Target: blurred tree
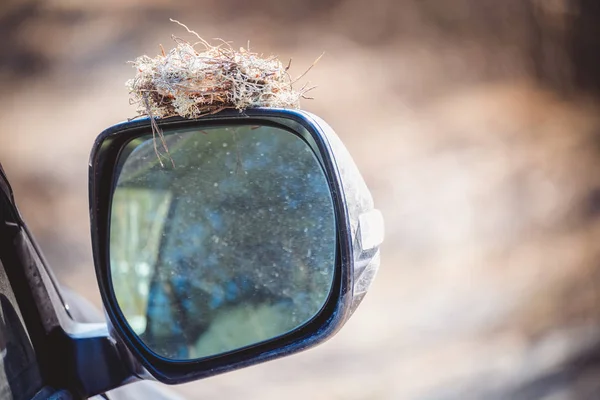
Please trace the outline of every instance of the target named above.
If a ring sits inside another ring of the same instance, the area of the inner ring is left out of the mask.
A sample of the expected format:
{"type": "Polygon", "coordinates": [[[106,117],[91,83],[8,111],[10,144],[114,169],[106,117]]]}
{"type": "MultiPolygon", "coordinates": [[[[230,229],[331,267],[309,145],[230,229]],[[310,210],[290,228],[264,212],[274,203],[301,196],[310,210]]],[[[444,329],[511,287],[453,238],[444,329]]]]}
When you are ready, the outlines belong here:
{"type": "MultiPolygon", "coordinates": [[[[186,351],[219,317],[245,306],[250,314],[255,307],[275,305],[273,318],[257,326],[238,324],[237,331],[249,333],[246,338],[242,335],[229,343],[248,345],[257,329],[265,335],[274,330],[269,324],[279,327],[278,336],[308,321],[321,309],[331,287],[335,258],[335,233],[332,201],[326,179],[311,149],[294,134],[276,128],[240,126],[236,128],[210,129],[173,134],[170,148],[176,166],[172,169],[159,167],[150,137],[130,156],[121,173],[118,188],[141,188],[146,198],[153,189],[158,193],[170,192],[173,198],[168,216],[162,212],[153,218],[152,210],[143,218],[137,217],[139,207],[134,197],[126,198],[114,225],[119,226],[124,219],[151,220],[166,217],[159,247],[150,250],[156,254],[149,291],[137,294],[147,304],[147,328],[143,338],[149,346],[162,355],[187,359],[186,351]]],[[[111,233],[111,256],[113,267],[128,263],[131,274],[114,280],[116,289],[130,290],[141,278],[134,267],[148,250],[146,242],[137,240],[148,230],[148,224],[138,224],[125,231],[115,229],[111,233]]],[[[126,298],[118,298],[122,309],[130,308],[126,298]]],[[[212,354],[231,349],[208,349],[212,354]]],[[[211,340],[212,345],[228,345],[211,340]]],[[[269,316],[263,307],[261,315],[269,316]]]]}
{"type": "Polygon", "coordinates": [[[600,2],[596,0],[575,0],[576,15],[572,20],[570,32],[570,47],[569,51],[571,55],[574,68],[574,81],[577,88],[581,90],[592,94],[596,96],[600,96],[600,2]]]}
{"type": "Polygon", "coordinates": [[[39,0],[27,0],[25,1],[4,1],[0,6],[0,37],[4,38],[3,50],[0,54],[0,79],[1,77],[22,79],[34,74],[39,74],[46,71],[49,66],[49,59],[38,49],[33,48],[24,40],[25,34],[24,30],[28,22],[39,17],[42,12],[42,6],[39,0]]]}

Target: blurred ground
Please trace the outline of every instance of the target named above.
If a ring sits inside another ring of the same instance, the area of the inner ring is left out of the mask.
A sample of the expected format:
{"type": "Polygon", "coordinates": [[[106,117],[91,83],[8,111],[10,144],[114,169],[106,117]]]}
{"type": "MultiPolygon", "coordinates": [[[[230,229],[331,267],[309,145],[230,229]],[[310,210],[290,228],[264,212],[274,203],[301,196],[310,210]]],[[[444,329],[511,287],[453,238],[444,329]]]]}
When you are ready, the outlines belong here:
{"type": "Polygon", "coordinates": [[[0,5],[0,32],[8,39],[0,58],[0,80],[6,95],[0,99],[0,157],[12,183],[22,211],[61,280],[99,305],[91,258],[87,202],[87,158],[95,136],[107,126],[133,115],[124,83],[134,72],[124,62],[144,53],[156,54],[159,42],[168,48],[172,32],[186,37],[168,18],[180,19],[205,37],[222,37],[244,46],[249,38],[254,49],[294,59],[293,70],[300,74],[323,50],[326,55],[308,77],[320,87],[303,107],[320,115],[334,127],[352,153],[385,216],[387,236],[382,252],[382,268],[367,298],[342,332],[328,343],[301,355],[175,388],[189,398],[252,399],[594,399],[600,392],[600,174],[600,116],[596,99],[599,91],[599,8],[594,1],[393,1],[347,0],[243,3],[236,1],[89,1],[76,6],[65,0],[44,2],[8,1],[0,5]]]}

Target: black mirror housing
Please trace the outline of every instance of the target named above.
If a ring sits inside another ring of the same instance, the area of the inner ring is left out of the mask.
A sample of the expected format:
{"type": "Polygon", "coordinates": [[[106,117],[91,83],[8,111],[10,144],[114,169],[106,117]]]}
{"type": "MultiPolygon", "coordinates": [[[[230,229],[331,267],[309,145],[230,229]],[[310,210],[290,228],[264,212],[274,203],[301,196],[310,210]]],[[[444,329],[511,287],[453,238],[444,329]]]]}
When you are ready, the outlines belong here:
{"type": "Polygon", "coordinates": [[[135,139],[152,133],[151,121],[146,118],[117,124],[102,132],[95,141],[90,160],[89,183],[92,244],[97,279],[112,334],[131,354],[140,366],[133,373],[143,378],[149,373],[154,379],[167,384],[184,383],[296,353],[314,346],[333,336],[350,317],[366,293],[379,266],[379,248],[383,238],[383,220],[379,211],[375,209],[371,195],[350,155],[334,131],[321,119],[308,112],[291,110],[258,108],[241,113],[236,110],[227,110],[195,120],[172,118],[156,121],[160,130],[196,128],[200,130],[217,124],[232,125],[240,124],[277,126],[301,136],[317,157],[324,172],[332,199],[335,214],[336,254],[333,282],[330,294],[321,310],[310,321],[287,333],[259,343],[208,357],[188,360],[167,359],[152,351],[134,331],[119,306],[111,279],[110,254],[111,206],[119,172],[119,159],[126,147],[135,139]]]}

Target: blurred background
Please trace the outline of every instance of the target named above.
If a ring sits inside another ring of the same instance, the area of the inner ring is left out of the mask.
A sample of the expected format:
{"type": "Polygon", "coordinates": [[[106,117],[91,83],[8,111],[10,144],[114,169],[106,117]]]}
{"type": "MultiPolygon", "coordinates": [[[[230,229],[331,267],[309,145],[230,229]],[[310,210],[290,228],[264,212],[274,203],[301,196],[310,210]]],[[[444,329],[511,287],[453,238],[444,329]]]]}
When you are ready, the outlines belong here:
{"type": "Polygon", "coordinates": [[[135,73],[127,61],[173,47],[171,34],[191,38],[168,18],[179,19],[205,38],[221,37],[243,47],[249,39],[253,50],[293,60],[292,74],[301,74],[323,51],[327,53],[306,78],[319,87],[302,107],[321,116],[333,126],[353,155],[387,220],[380,272],[364,302],[340,334],[322,346],[296,356],[174,388],[188,398],[219,399],[595,399],[600,391],[600,159],[600,2],[593,0],[323,0],[246,2],[231,0],[90,0],[78,3],[67,0],[3,0],[0,6],[0,37],[4,37],[0,60],[0,82],[4,94],[0,99],[0,156],[25,217],[62,282],[100,305],[91,258],[87,193],[88,154],[94,139],[107,126],[135,115],[124,82],[135,73]]]}

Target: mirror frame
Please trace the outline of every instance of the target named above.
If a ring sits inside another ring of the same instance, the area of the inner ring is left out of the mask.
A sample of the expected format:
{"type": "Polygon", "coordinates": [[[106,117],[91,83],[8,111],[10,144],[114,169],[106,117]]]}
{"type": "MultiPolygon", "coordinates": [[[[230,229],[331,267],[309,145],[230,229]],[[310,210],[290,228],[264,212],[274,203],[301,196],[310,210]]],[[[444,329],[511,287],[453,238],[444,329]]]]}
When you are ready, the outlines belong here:
{"type": "Polygon", "coordinates": [[[321,343],[336,333],[350,316],[364,295],[379,265],[379,245],[383,239],[383,226],[381,216],[373,207],[372,199],[351,158],[331,128],[316,116],[304,111],[265,108],[249,109],[242,113],[236,110],[224,110],[219,113],[192,120],[176,117],[156,121],[161,129],[198,128],[230,123],[235,124],[244,123],[256,125],[276,123],[302,137],[302,133],[292,127],[301,125],[310,137],[305,139],[320,160],[328,183],[333,203],[336,222],[336,264],[330,296],[319,313],[309,322],[286,334],[257,344],[214,356],[189,361],[171,360],[159,356],[148,348],[130,328],[117,303],[111,282],[109,254],[110,217],[113,191],[116,185],[119,158],[128,143],[135,138],[152,133],[149,118],[137,119],[112,126],[99,135],[93,146],[89,167],[90,215],[93,253],[96,273],[102,299],[109,322],[109,331],[117,340],[117,346],[124,345],[128,350],[134,374],[141,378],[153,378],[167,384],[184,383],[296,353],[321,343]]]}

